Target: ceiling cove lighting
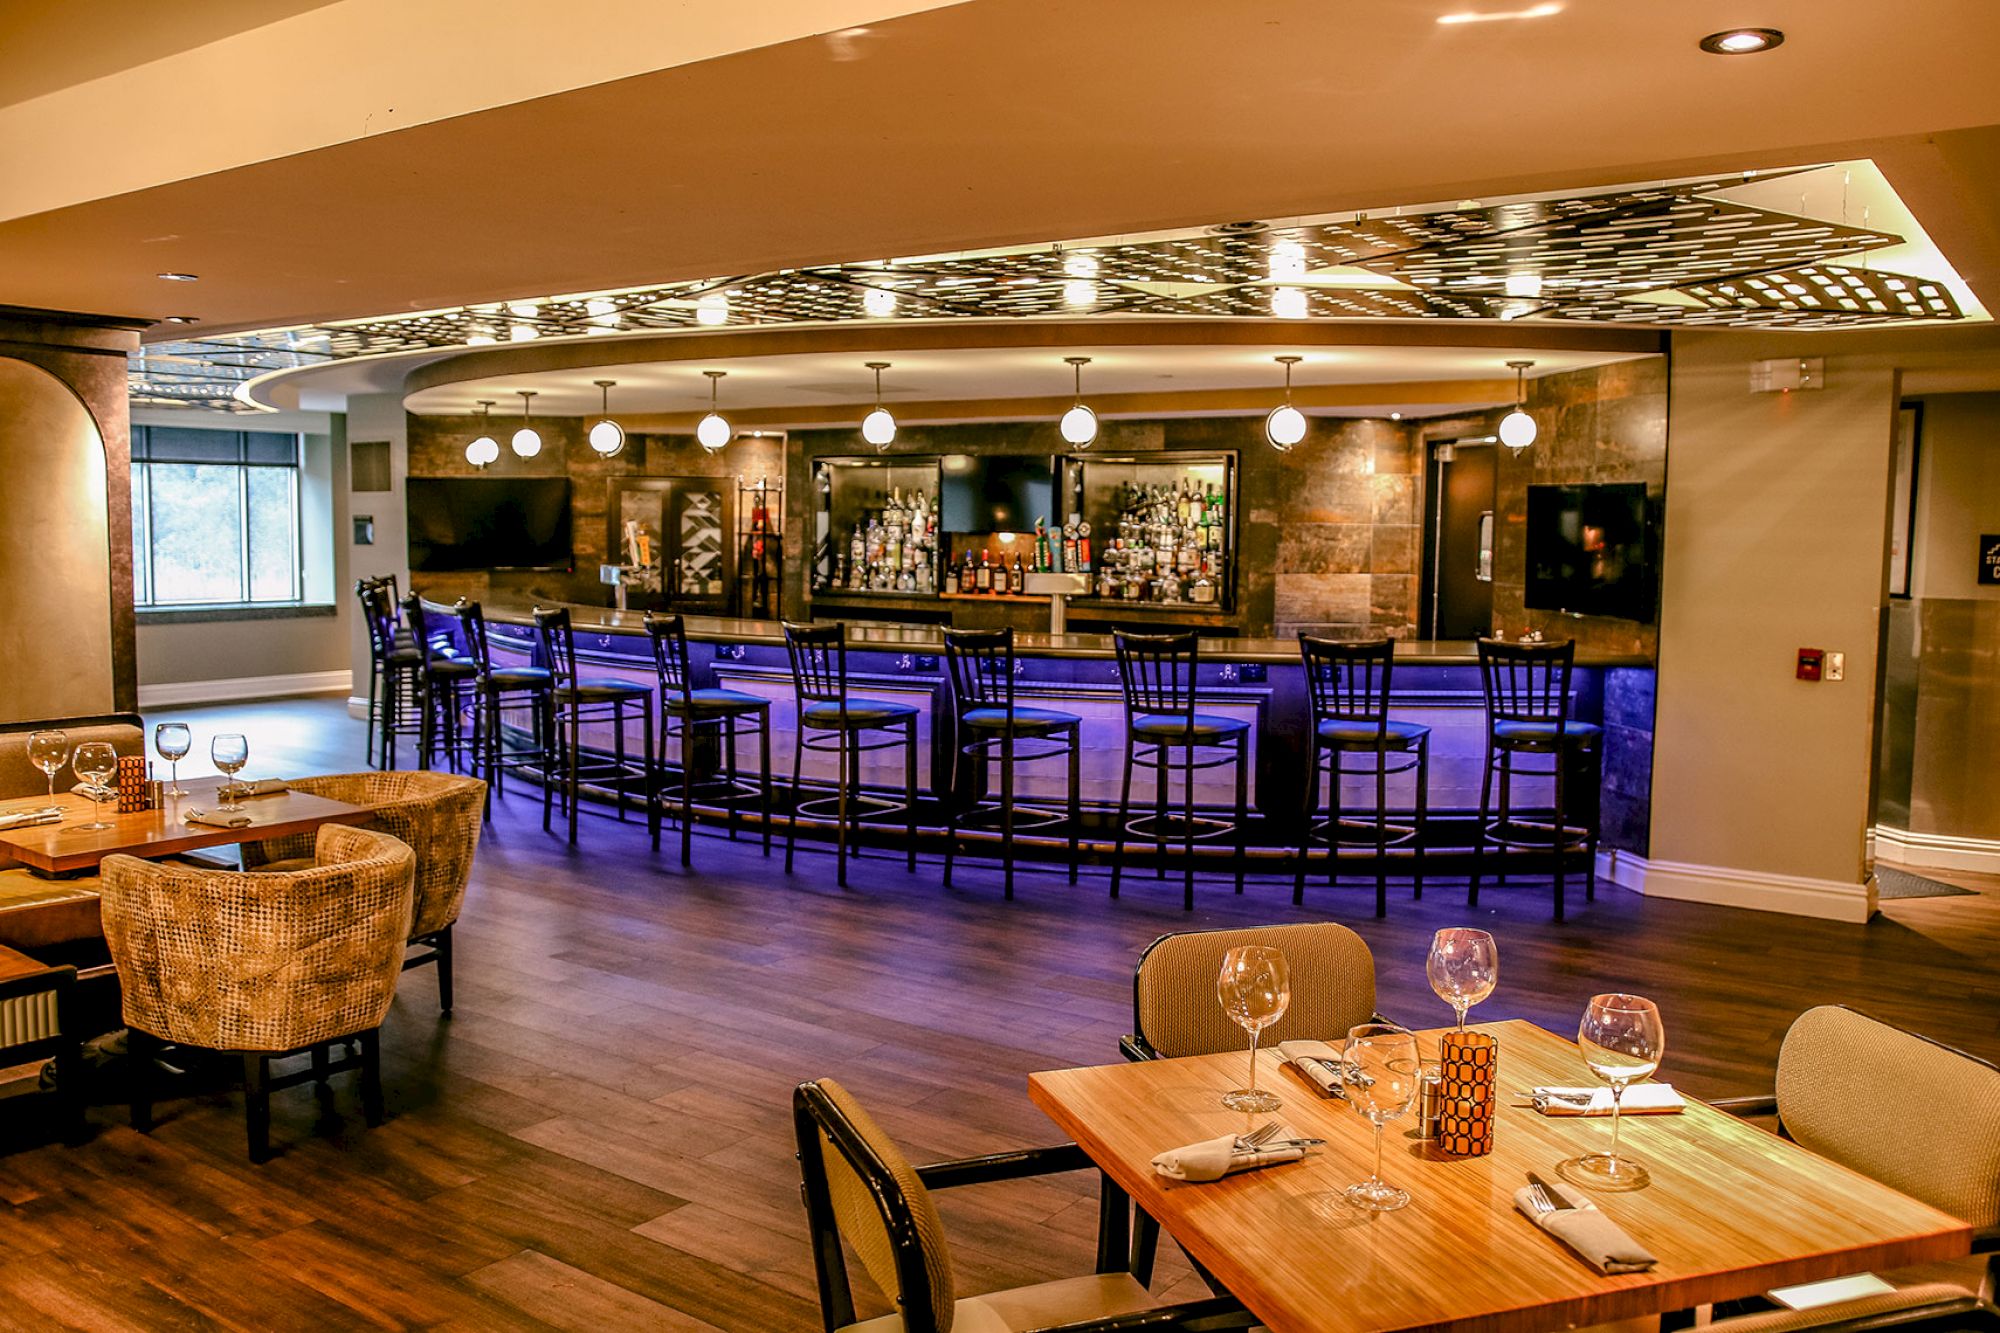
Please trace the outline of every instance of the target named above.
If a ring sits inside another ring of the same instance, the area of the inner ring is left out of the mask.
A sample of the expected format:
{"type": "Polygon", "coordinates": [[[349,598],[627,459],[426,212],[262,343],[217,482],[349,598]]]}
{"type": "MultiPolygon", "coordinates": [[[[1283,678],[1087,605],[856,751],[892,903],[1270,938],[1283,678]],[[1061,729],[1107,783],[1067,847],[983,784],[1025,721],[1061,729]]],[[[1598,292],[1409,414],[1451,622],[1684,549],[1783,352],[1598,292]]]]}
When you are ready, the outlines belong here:
{"type": "Polygon", "coordinates": [[[1562,6],[1557,3],[1542,3],[1518,10],[1466,11],[1438,16],[1436,23],[1447,26],[1499,21],[1532,19],[1553,16],[1561,12],[1562,6]]]}
{"type": "Polygon", "coordinates": [[[1308,314],[1308,305],[1305,291],[1299,287],[1281,286],[1271,290],[1271,311],[1275,317],[1287,319],[1305,319],[1308,314]]]}
{"type": "Polygon", "coordinates": [[[1303,278],[1307,271],[1307,255],[1304,246],[1296,240],[1284,239],[1273,244],[1268,255],[1268,273],[1273,280],[1282,281],[1303,278]]]}
{"type": "Polygon", "coordinates": [[[586,302],[585,309],[589,321],[593,326],[611,329],[619,328],[622,323],[618,303],[604,299],[593,299],[586,302]]]}
{"type": "Polygon", "coordinates": [[[479,400],[479,433],[466,447],[465,455],[469,464],[482,470],[498,459],[500,450],[497,442],[492,436],[487,422],[494,402],[490,400],[479,400]]]}
{"type": "Polygon", "coordinates": [[[531,418],[531,401],[538,391],[516,391],[523,399],[523,426],[511,437],[510,446],[514,454],[523,459],[534,458],[542,449],[542,440],[538,432],[533,429],[531,418]]]}
{"type": "Polygon", "coordinates": [[[711,387],[711,411],[700,420],[697,426],[696,437],[701,446],[709,452],[714,454],[724,448],[733,437],[733,430],[727,421],[719,412],[717,396],[720,379],[725,377],[727,372],[715,370],[704,370],[703,374],[709,378],[711,387]]]}
{"type": "Polygon", "coordinates": [[[885,288],[870,286],[865,289],[862,303],[865,314],[871,317],[881,318],[893,315],[896,309],[897,299],[894,292],[885,288]]]}
{"type": "Polygon", "coordinates": [[[1720,55],[1739,55],[1759,53],[1773,49],[1784,42],[1785,34],[1778,29],[1749,27],[1724,30],[1710,34],[1700,39],[1699,48],[1705,52],[1720,55]]]}
{"type": "Polygon", "coordinates": [[[612,380],[598,380],[593,382],[601,390],[601,418],[591,427],[587,438],[591,448],[601,457],[608,458],[618,454],[624,446],[626,439],[626,432],[620,424],[610,417],[608,406],[608,389],[617,383],[612,380]]]}
{"type": "Polygon", "coordinates": [[[517,323],[511,326],[509,330],[509,340],[515,342],[531,341],[539,337],[539,330],[531,324],[517,323]]]}
{"type": "Polygon", "coordinates": [[[1291,402],[1291,381],[1292,367],[1302,361],[1303,357],[1295,355],[1281,355],[1274,359],[1285,367],[1285,400],[1268,414],[1265,425],[1267,439],[1272,446],[1282,452],[1288,452],[1303,440],[1307,429],[1306,417],[1291,402]]]}
{"type": "Polygon", "coordinates": [[[199,275],[181,272],[161,272],[156,275],[157,279],[175,282],[194,282],[199,281],[199,275]]]}
{"type": "Polygon", "coordinates": [[[1506,363],[1509,368],[1515,369],[1517,377],[1516,405],[1500,422],[1498,428],[1498,440],[1517,456],[1536,441],[1538,431],[1535,421],[1524,409],[1524,371],[1536,364],[1531,360],[1511,360],[1506,363]]]}
{"type": "Polygon", "coordinates": [[[894,441],[897,427],[892,414],[881,403],[881,375],[883,370],[890,368],[891,363],[872,361],[865,364],[866,368],[871,369],[875,377],[875,406],[864,418],[861,424],[861,432],[865,441],[872,445],[880,452],[885,452],[894,441]]]}
{"type": "Polygon", "coordinates": [[[1075,376],[1075,398],[1073,406],[1064,413],[1059,422],[1060,433],[1066,442],[1079,449],[1088,448],[1098,435],[1098,422],[1095,412],[1081,400],[1080,376],[1082,367],[1090,363],[1091,358],[1083,356],[1071,356],[1063,359],[1073,367],[1075,376]]]}
{"type": "Polygon", "coordinates": [[[699,297],[696,302],[696,318],[699,325],[713,327],[727,324],[729,316],[729,303],[726,295],[722,293],[711,293],[699,297]]]}

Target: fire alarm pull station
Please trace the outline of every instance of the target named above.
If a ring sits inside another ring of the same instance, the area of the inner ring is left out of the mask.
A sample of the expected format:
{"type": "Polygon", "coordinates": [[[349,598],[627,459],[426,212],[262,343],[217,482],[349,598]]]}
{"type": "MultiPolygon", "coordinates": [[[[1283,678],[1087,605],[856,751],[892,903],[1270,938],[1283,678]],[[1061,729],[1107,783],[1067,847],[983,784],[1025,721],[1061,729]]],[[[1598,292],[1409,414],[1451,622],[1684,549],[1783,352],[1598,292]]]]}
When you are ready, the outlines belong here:
{"type": "Polygon", "coordinates": [[[1822,679],[1825,653],[1821,650],[1813,648],[1800,648],[1797,655],[1796,675],[1798,680],[1818,682],[1822,679]]]}

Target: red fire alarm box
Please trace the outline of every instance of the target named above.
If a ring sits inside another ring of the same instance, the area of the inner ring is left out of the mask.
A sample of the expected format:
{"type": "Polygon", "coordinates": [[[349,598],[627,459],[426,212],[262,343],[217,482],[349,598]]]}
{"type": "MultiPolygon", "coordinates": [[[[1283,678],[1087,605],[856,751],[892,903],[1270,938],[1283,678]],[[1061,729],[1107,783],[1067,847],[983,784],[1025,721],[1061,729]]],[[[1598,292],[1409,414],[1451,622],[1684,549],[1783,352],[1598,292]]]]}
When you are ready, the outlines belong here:
{"type": "Polygon", "coordinates": [[[1802,648],[1798,650],[1796,673],[1797,679],[1804,681],[1818,681],[1822,679],[1825,654],[1823,650],[1812,648],[1802,648]]]}

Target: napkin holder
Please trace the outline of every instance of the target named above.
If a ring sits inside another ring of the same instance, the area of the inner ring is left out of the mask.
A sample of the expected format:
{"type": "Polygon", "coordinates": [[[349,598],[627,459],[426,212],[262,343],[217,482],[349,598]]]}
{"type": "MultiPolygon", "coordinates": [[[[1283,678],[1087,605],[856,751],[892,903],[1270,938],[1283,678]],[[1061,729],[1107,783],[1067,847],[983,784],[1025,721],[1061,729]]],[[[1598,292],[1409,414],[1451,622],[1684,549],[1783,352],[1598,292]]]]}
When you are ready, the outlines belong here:
{"type": "Polygon", "coordinates": [[[1440,1044],[1439,1118],[1436,1138],[1438,1149],[1453,1156],[1472,1157],[1492,1152],[1497,1089],[1498,1040],[1488,1034],[1472,1032],[1446,1033],[1440,1044]]]}

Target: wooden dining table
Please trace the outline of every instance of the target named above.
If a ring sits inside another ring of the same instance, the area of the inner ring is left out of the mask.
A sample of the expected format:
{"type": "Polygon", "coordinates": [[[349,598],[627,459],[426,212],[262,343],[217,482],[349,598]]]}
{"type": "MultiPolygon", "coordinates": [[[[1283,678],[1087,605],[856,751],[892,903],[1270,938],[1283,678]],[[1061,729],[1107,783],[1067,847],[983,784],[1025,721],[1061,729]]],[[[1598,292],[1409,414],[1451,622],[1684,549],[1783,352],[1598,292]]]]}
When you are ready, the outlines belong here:
{"type": "MultiPolygon", "coordinates": [[[[1371,1123],[1341,1100],[1325,1098],[1270,1050],[1258,1053],[1258,1081],[1285,1101],[1275,1116],[1252,1116],[1222,1108],[1220,1096],[1245,1082],[1248,1056],[1238,1053],[1031,1073],[1030,1098],[1220,1283],[1275,1333],[1315,1330],[1542,1330],[1678,1311],[1792,1284],[1963,1256],[1971,1249],[1971,1229],[1962,1221],[1692,1098],[1682,1114],[1625,1116],[1621,1148],[1649,1168],[1651,1185],[1633,1192],[1592,1192],[1592,1200],[1660,1261],[1648,1272],[1605,1276],[1517,1211],[1512,1198],[1531,1170],[1553,1181],[1563,1160],[1608,1147],[1610,1123],[1603,1117],[1547,1117],[1527,1105],[1529,1088],[1592,1084],[1575,1045],[1523,1020],[1474,1025],[1499,1039],[1498,1108],[1491,1154],[1454,1159],[1415,1135],[1411,1117],[1389,1123],[1382,1177],[1412,1195],[1405,1209],[1373,1214],[1350,1205],[1343,1190],[1367,1178],[1374,1161],[1371,1123]],[[1324,1143],[1301,1160],[1194,1184],[1165,1180],[1150,1165],[1160,1151],[1257,1127],[1273,1117],[1324,1143]]],[[[1419,1033],[1422,1058],[1435,1058],[1439,1032],[1419,1033]]]]}

